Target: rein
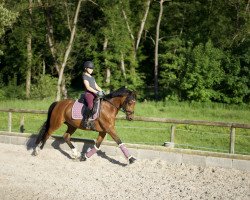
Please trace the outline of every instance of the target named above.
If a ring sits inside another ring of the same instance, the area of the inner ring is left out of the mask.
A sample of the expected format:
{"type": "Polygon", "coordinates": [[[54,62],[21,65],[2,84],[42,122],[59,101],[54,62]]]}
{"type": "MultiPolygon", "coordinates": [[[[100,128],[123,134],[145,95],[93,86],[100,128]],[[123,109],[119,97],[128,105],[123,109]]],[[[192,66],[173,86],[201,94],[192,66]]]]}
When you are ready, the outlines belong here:
{"type": "Polygon", "coordinates": [[[126,99],[124,102],[121,107],[121,108],[118,107],[112,103],[112,102],[105,98],[101,98],[108,102],[113,106],[119,111],[120,110],[126,114],[126,115],[129,114],[134,114],[134,111],[129,111],[124,108],[124,103],[125,105],[126,99]]]}

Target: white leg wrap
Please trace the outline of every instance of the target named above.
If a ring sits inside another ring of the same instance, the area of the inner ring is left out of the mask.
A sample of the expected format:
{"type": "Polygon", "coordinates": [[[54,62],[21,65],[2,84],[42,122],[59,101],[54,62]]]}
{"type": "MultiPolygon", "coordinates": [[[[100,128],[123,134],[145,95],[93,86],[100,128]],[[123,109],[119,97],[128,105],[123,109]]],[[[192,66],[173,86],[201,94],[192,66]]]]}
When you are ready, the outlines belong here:
{"type": "Polygon", "coordinates": [[[72,157],[74,158],[78,158],[80,155],[76,148],[73,148],[72,151],[72,157]]]}

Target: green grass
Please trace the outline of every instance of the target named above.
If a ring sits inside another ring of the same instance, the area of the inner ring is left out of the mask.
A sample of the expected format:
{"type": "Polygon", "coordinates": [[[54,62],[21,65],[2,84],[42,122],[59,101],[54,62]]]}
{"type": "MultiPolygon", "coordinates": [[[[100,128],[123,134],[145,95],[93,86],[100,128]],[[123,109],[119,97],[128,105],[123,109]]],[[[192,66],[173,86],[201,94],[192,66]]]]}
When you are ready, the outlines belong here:
{"type": "MultiPolygon", "coordinates": [[[[216,121],[244,123],[250,124],[250,105],[228,105],[212,103],[204,103],[170,102],[138,102],[136,106],[135,115],[138,116],[181,119],[216,121]]],[[[214,151],[221,152],[228,152],[229,146],[229,140],[230,128],[206,126],[182,125],[178,125],[176,128],[175,141],[176,147],[214,151]]],[[[116,128],[119,135],[123,142],[140,144],[161,145],[166,141],[170,141],[170,130],[171,124],[164,123],[148,122],[116,120],[116,128]]],[[[26,101],[20,100],[0,101],[0,108],[13,108],[22,109],[47,110],[52,101],[54,100],[49,99],[40,101],[32,100],[26,101]]],[[[250,129],[236,129],[236,139],[235,152],[242,154],[250,154],[250,129]]],[[[31,114],[25,114],[25,132],[33,133],[37,133],[39,128],[46,119],[47,115],[31,114]]],[[[98,136],[96,132],[77,130],[74,134],[75,137],[79,137],[91,139],[94,139],[98,136]]],[[[18,132],[21,116],[23,114],[13,113],[13,129],[11,130],[18,132]]],[[[7,124],[8,114],[1,112],[0,117],[0,130],[7,130],[7,124]]],[[[66,126],[64,125],[54,133],[60,136],[66,130],[66,126]]],[[[109,136],[107,140],[112,140],[109,136]]]]}

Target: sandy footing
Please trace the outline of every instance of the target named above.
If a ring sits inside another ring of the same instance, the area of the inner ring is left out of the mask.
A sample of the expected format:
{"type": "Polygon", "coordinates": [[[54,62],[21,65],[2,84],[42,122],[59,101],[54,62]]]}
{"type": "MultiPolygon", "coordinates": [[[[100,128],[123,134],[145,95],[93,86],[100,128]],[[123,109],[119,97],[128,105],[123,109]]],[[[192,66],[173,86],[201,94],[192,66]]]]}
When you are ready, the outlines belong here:
{"type": "Polygon", "coordinates": [[[31,155],[32,151],[27,150],[25,146],[0,143],[0,200],[32,200],[36,199],[43,200],[61,199],[59,200],[78,199],[91,200],[96,199],[100,200],[105,199],[111,200],[116,199],[130,199],[134,200],[141,199],[161,199],[168,200],[215,199],[250,200],[250,173],[236,170],[213,167],[206,168],[188,165],[179,165],[173,164],[160,160],[137,160],[137,162],[131,165],[127,165],[127,161],[122,157],[111,157],[104,154],[95,155],[85,162],[74,161],[70,159],[67,152],[62,153],[56,149],[45,149],[41,151],[39,155],[35,157],[31,155]]]}

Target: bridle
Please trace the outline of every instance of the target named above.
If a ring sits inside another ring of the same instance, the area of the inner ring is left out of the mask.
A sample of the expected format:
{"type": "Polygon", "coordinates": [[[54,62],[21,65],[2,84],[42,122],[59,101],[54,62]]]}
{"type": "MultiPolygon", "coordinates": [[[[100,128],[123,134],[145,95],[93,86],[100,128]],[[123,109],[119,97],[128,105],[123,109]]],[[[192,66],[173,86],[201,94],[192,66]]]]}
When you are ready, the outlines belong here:
{"type": "MultiPolygon", "coordinates": [[[[128,101],[128,95],[120,108],[115,105],[110,101],[104,97],[103,99],[108,102],[113,106],[119,111],[120,110],[126,114],[126,116],[134,114],[134,111],[125,110],[127,109],[125,107],[128,101]]],[[[135,103],[135,100],[131,100],[134,101],[135,103]]]]}

